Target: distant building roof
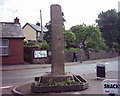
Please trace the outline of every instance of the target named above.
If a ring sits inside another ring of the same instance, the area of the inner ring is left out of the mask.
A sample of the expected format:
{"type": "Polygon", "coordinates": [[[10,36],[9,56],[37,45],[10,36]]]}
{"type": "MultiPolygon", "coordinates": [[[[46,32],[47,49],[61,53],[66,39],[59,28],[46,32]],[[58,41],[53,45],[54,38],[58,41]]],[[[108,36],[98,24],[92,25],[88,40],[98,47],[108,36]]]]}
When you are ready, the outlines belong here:
{"type": "MultiPolygon", "coordinates": [[[[41,30],[41,26],[35,25],[37,24],[26,23],[23,27],[22,29],[27,25],[31,26],[34,30],[38,31],[42,31],[41,30]]],[[[49,30],[45,27],[42,27],[43,29],[43,32],[47,32],[49,30]]]]}
{"type": "Polygon", "coordinates": [[[21,28],[21,25],[19,24],[17,24],[13,22],[0,22],[0,38],[25,38],[21,28]]]}

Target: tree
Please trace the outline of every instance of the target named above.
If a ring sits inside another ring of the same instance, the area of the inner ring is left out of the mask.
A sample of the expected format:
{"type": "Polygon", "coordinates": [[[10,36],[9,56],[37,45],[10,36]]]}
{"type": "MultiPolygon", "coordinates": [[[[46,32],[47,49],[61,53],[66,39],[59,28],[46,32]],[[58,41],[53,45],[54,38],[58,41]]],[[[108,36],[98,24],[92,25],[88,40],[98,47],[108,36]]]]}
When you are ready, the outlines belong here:
{"type": "Polygon", "coordinates": [[[51,32],[46,32],[44,35],[43,39],[47,42],[50,47],[51,47],[51,32]]]}
{"type": "Polygon", "coordinates": [[[47,42],[50,47],[51,47],[51,37],[52,39],[51,32],[51,21],[47,22],[49,23],[46,23],[45,27],[49,30],[44,34],[43,39],[47,42]]]}
{"type": "Polygon", "coordinates": [[[70,29],[75,35],[76,37],[75,43],[76,45],[80,43],[83,42],[84,45],[84,39],[87,37],[85,36],[86,34],[84,32],[85,32],[85,27],[86,25],[83,24],[83,25],[76,25],[76,26],[71,27],[71,29],[70,29]],[[84,33],[84,34],[83,33],[84,33]],[[83,36],[84,35],[84,36],[83,36]],[[85,38],[84,38],[85,37],[85,38]]]}
{"type": "Polygon", "coordinates": [[[87,46],[87,48],[100,49],[106,49],[107,47],[104,42],[104,40],[102,36],[102,34],[99,29],[99,27],[89,26],[87,26],[86,31],[88,32],[89,38],[87,38],[85,42],[87,46]]]}
{"type": "Polygon", "coordinates": [[[117,36],[118,40],[117,38],[118,41],[117,42],[113,42],[113,45],[115,49],[120,50],[120,12],[118,12],[118,31],[117,36]]]}
{"type": "Polygon", "coordinates": [[[120,41],[120,12],[118,12],[118,34],[117,39],[118,37],[118,42],[116,43],[119,43],[120,41]]]}
{"type": "Polygon", "coordinates": [[[66,46],[66,48],[73,47],[74,46],[74,42],[76,38],[74,33],[72,31],[68,30],[67,29],[64,33],[64,38],[66,46]]]}
{"type": "MultiPolygon", "coordinates": [[[[72,46],[70,47],[74,46],[75,34],[72,32],[68,30],[64,30],[64,37],[65,43],[65,47],[69,47],[72,46]]],[[[51,22],[49,20],[48,24],[47,22],[45,26],[48,30],[48,32],[44,34],[44,38],[43,36],[44,39],[49,45],[51,48],[51,37],[52,39],[51,34],[51,22]]]]}
{"type": "Polygon", "coordinates": [[[111,48],[113,47],[113,43],[116,42],[118,42],[118,15],[115,9],[112,9],[105,12],[101,12],[98,16],[98,19],[95,21],[97,22],[99,27],[100,27],[100,29],[103,34],[104,39],[106,40],[106,44],[111,48]]]}
{"type": "Polygon", "coordinates": [[[106,48],[106,46],[104,42],[104,39],[102,38],[102,34],[99,29],[99,28],[92,25],[87,26],[84,24],[82,25],[78,25],[74,26],[70,29],[76,36],[76,43],[77,45],[82,44],[83,45],[83,49],[86,50],[89,48],[96,49],[102,49],[106,48]]]}

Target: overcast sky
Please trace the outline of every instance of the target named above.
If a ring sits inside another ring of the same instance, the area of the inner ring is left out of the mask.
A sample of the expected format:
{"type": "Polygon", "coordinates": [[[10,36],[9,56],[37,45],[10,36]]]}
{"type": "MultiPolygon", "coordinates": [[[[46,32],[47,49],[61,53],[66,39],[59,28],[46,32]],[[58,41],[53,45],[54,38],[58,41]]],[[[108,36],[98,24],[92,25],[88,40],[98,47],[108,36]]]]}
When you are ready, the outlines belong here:
{"type": "Polygon", "coordinates": [[[25,25],[26,22],[36,24],[37,21],[40,21],[40,9],[42,10],[43,24],[44,26],[49,20],[50,22],[50,5],[53,4],[58,4],[62,6],[62,11],[64,12],[65,18],[68,21],[65,23],[66,29],[68,29],[73,26],[78,24],[82,24],[84,23],[88,25],[90,25],[95,24],[95,20],[96,20],[99,13],[103,11],[106,11],[110,9],[116,9],[117,12],[118,10],[118,1],[120,0],[0,0],[0,22],[12,22],[15,17],[18,17],[22,26],[25,25]]]}

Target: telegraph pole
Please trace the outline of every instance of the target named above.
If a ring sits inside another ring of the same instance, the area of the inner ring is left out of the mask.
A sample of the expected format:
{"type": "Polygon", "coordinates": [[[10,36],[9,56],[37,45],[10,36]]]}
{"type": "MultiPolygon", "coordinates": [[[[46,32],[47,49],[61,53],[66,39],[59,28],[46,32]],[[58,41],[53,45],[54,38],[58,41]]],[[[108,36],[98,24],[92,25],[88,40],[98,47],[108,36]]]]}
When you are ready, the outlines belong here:
{"type": "Polygon", "coordinates": [[[40,40],[43,40],[43,32],[42,21],[42,13],[40,9],[40,19],[41,25],[40,23],[41,27],[41,33],[40,40]]]}

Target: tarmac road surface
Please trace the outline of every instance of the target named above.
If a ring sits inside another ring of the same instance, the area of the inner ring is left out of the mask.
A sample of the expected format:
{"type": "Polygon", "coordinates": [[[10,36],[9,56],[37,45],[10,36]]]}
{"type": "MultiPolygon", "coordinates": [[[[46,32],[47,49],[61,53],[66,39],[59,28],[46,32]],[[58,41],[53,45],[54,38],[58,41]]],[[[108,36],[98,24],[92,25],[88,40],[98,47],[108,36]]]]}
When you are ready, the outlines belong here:
{"type": "MultiPolygon", "coordinates": [[[[19,70],[3,71],[2,74],[2,84],[3,88],[5,86],[13,86],[17,84],[27,83],[32,82],[34,81],[34,77],[43,75],[44,74],[47,72],[50,72],[51,70],[50,66],[49,68],[41,68],[33,69],[19,70]]],[[[66,66],[65,69],[66,72],[70,72],[77,75],[77,74],[80,75],[95,73],[96,73],[96,63],[94,64],[80,64],[79,62],[75,62],[79,64],[68,66],[66,66]]],[[[118,60],[113,60],[115,61],[108,61],[103,63],[105,63],[106,71],[118,71],[118,60]]]]}

